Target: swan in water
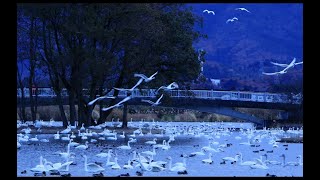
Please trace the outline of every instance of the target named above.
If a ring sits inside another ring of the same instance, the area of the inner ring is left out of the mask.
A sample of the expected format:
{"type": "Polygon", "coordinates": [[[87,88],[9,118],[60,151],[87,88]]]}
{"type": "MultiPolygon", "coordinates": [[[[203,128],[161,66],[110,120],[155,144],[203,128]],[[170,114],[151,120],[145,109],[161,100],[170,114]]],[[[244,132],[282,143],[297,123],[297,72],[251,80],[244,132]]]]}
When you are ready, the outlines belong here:
{"type": "Polygon", "coordinates": [[[71,129],[69,125],[68,127],[59,133],[63,134],[67,134],[70,133],[71,129]]]}
{"type": "Polygon", "coordinates": [[[123,169],[133,169],[132,163],[133,165],[133,163],[134,162],[129,159],[127,164],[123,165],[123,169]]]}
{"type": "Polygon", "coordinates": [[[283,155],[279,156],[283,158],[283,164],[282,162],[283,166],[298,166],[299,164],[298,160],[297,162],[287,162],[286,164],[285,159],[285,154],[281,154],[283,155]]]}
{"type": "Polygon", "coordinates": [[[65,141],[69,141],[70,139],[70,135],[69,133],[67,137],[62,137],[61,140],[65,141]]]}
{"type": "Polygon", "coordinates": [[[69,145],[73,147],[80,145],[78,144],[80,143],[74,142],[73,143],[73,139],[70,139],[69,141],[69,145]]]}
{"type": "Polygon", "coordinates": [[[29,141],[31,141],[35,142],[39,141],[37,137],[37,136],[36,134],[34,138],[30,138],[29,141]]]}
{"type": "Polygon", "coordinates": [[[236,162],[239,160],[240,155],[238,154],[236,154],[235,157],[226,157],[222,158],[223,161],[227,161],[236,162]]]}
{"type": "Polygon", "coordinates": [[[253,165],[258,163],[255,161],[244,161],[243,163],[243,156],[241,152],[237,153],[241,156],[239,157],[240,161],[240,165],[249,165],[247,166],[253,165]]]}
{"type": "Polygon", "coordinates": [[[282,163],[278,161],[270,160],[268,160],[268,156],[269,155],[265,154],[261,156],[265,156],[266,158],[267,159],[263,162],[266,164],[279,165],[283,164],[282,163]]]}
{"type": "Polygon", "coordinates": [[[144,154],[152,156],[156,155],[155,148],[153,145],[153,151],[145,151],[141,152],[144,153],[144,154]]]}
{"type": "Polygon", "coordinates": [[[45,167],[43,163],[43,156],[40,156],[40,164],[35,167],[31,169],[30,170],[30,171],[35,172],[44,172],[48,171],[45,167]]]}
{"type": "Polygon", "coordinates": [[[212,153],[209,153],[209,158],[207,159],[203,159],[202,161],[203,163],[207,163],[212,164],[213,162],[212,157],[212,153]]]}
{"type": "Polygon", "coordinates": [[[70,137],[71,138],[73,139],[77,137],[73,134],[75,133],[73,131],[70,137]]]}
{"type": "Polygon", "coordinates": [[[124,130],[122,135],[119,135],[120,138],[125,138],[125,133],[124,130]]]}
{"type": "Polygon", "coordinates": [[[111,154],[107,156],[107,161],[105,165],[106,166],[112,166],[116,163],[111,161],[110,160],[110,159],[112,155],[113,154],[111,154]]]}
{"type": "Polygon", "coordinates": [[[130,142],[133,142],[129,140],[127,143],[127,145],[118,146],[117,148],[120,149],[128,150],[131,149],[130,144],[130,142]]]}
{"type": "Polygon", "coordinates": [[[71,164],[73,163],[73,161],[68,161],[62,164],[63,163],[54,163],[50,162],[45,159],[42,160],[44,160],[44,164],[47,169],[47,170],[52,171],[57,170],[63,172],[68,172],[69,170],[70,163],[71,164]]]}
{"type": "Polygon", "coordinates": [[[54,139],[57,139],[55,140],[60,139],[59,131],[58,130],[56,134],[54,134],[54,139]]]}
{"type": "Polygon", "coordinates": [[[118,159],[119,158],[115,157],[115,164],[110,167],[113,169],[121,169],[121,168],[117,161],[118,159]]]}
{"type": "Polygon", "coordinates": [[[264,164],[253,164],[255,165],[251,165],[249,166],[253,169],[269,169],[269,167],[264,164]]]}
{"type": "Polygon", "coordinates": [[[198,155],[205,155],[205,151],[204,148],[201,148],[201,151],[195,152],[190,153],[189,157],[192,157],[198,155]]]}
{"type": "Polygon", "coordinates": [[[147,100],[143,99],[140,101],[145,102],[146,102],[150,104],[152,105],[150,106],[156,106],[162,103],[159,101],[163,98],[163,94],[155,101],[157,102],[150,101],[152,100],[147,100]]]}
{"type": "Polygon", "coordinates": [[[86,140],[85,145],[80,145],[74,148],[77,149],[84,150],[88,149],[88,140],[87,142],[86,140]]]}
{"type": "Polygon", "coordinates": [[[151,141],[146,141],[145,144],[154,145],[156,144],[157,138],[155,138],[151,141]]]}
{"type": "MultiPolygon", "coordinates": [[[[170,171],[174,171],[181,172],[188,170],[186,168],[186,163],[176,165],[172,167],[172,158],[170,156],[167,158],[169,161],[169,167],[168,167],[170,171]]],[[[185,161],[185,158],[184,159],[185,161]]]]}
{"type": "Polygon", "coordinates": [[[59,153],[60,156],[68,160],[68,158],[72,156],[72,155],[76,155],[74,153],[70,153],[70,145],[68,142],[67,147],[67,152],[65,152],[59,153]]]}
{"type": "Polygon", "coordinates": [[[107,140],[117,140],[117,134],[115,133],[113,137],[107,137],[107,140]]]}
{"type": "Polygon", "coordinates": [[[134,74],[134,77],[139,77],[143,79],[145,83],[146,82],[149,82],[154,79],[155,79],[155,75],[157,75],[158,71],[157,72],[150,76],[149,78],[143,74],[134,74]]]}
{"type": "Polygon", "coordinates": [[[108,153],[102,153],[96,154],[97,157],[104,158],[110,156],[111,156],[111,154],[112,150],[110,149],[109,148],[108,153]]]}
{"type": "Polygon", "coordinates": [[[84,167],[85,171],[88,172],[96,173],[104,171],[105,169],[95,163],[87,163],[87,156],[85,155],[81,155],[83,156],[85,160],[84,167]]]}

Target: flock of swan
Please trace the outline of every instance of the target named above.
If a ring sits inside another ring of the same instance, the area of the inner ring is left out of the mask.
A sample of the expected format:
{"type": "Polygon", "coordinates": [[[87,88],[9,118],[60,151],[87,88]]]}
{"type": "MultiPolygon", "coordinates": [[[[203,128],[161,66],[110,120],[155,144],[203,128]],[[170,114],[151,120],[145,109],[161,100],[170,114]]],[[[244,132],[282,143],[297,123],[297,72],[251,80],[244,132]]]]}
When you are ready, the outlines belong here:
{"type": "MultiPolygon", "coordinates": [[[[68,166],[74,166],[94,176],[99,176],[108,175],[110,171],[117,170],[127,170],[127,175],[136,175],[149,175],[146,173],[159,173],[157,176],[171,172],[178,174],[190,174],[190,168],[195,168],[194,164],[210,169],[210,166],[222,167],[225,166],[229,168],[244,166],[248,166],[248,170],[260,169],[266,171],[273,167],[284,168],[290,166],[294,167],[303,166],[302,158],[301,154],[291,155],[287,153],[287,149],[293,146],[287,143],[282,145],[278,142],[280,137],[286,136],[287,134],[303,136],[303,128],[292,128],[285,130],[279,128],[275,129],[269,129],[257,130],[253,128],[239,128],[237,132],[235,128],[227,128],[214,123],[197,123],[197,125],[174,125],[169,122],[160,126],[158,122],[147,122],[142,120],[134,123],[131,119],[130,126],[137,128],[132,133],[118,132],[111,130],[104,123],[99,126],[103,129],[85,128],[82,126],[71,131],[67,130],[59,131],[46,140],[53,142],[59,142],[66,145],[66,152],[51,152],[61,158],[60,162],[49,162],[46,154],[41,152],[39,164],[29,169],[25,169],[26,172],[30,171],[36,175],[51,175],[67,173],[72,174],[68,166]],[[189,145],[188,148],[179,148],[179,146],[188,147],[181,142],[181,138],[190,140],[190,142],[199,143],[198,145],[189,145]],[[103,143],[112,147],[106,148],[97,145],[103,143]],[[149,124],[149,131],[145,128],[143,124],[149,124]],[[288,161],[288,156],[291,160],[295,156],[297,161],[288,161]],[[98,152],[95,155],[92,151],[98,152]],[[78,130],[78,134],[73,132],[78,130]],[[233,147],[239,147],[234,150],[233,147]],[[177,162],[180,158],[181,162],[177,162]],[[156,132],[162,133],[151,133],[156,132]]],[[[28,130],[29,126],[19,131],[26,134],[21,133],[17,134],[18,149],[23,149],[26,143],[36,144],[34,143],[45,144],[37,135],[31,138],[28,130]]]]}

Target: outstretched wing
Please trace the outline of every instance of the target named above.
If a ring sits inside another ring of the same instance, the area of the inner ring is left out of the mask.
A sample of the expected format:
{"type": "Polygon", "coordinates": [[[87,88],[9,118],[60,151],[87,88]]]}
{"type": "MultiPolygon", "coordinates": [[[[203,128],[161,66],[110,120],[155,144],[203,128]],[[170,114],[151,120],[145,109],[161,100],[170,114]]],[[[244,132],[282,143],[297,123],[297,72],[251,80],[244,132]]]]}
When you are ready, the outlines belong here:
{"type": "Polygon", "coordinates": [[[279,72],[269,73],[262,72],[262,74],[267,75],[275,75],[279,74],[279,72]]]}
{"type": "Polygon", "coordinates": [[[156,104],[158,104],[162,98],[163,97],[163,93],[158,100],[157,99],[156,104]]]}
{"type": "Polygon", "coordinates": [[[118,104],[119,105],[131,99],[132,97],[131,96],[127,96],[127,97],[123,99],[123,100],[116,104],[118,104]]]}
{"type": "Polygon", "coordinates": [[[234,20],[231,19],[229,19],[225,22],[228,23],[232,21],[234,20]]]}
{"type": "Polygon", "coordinates": [[[102,108],[102,111],[106,111],[115,107],[117,106],[114,105],[112,106],[110,106],[106,108],[102,108]]]}
{"type": "Polygon", "coordinates": [[[282,67],[287,67],[289,65],[287,64],[283,64],[272,62],[269,63],[282,67]]]}
{"type": "Polygon", "coordinates": [[[167,87],[172,89],[176,88],[179,88],[178,84],[175,82],[172,83],[167,87]]]}
{"type": "Polygon", "coordinates": [[[115,97],[113,96],[101,96],[103,97],[99,97],[93,100],[88,103],[89,106],[92,105],[97,101],[102,99],[109,98],[115,99],[115,97]]]}
{"type": "Polygon", "coordinates": [[[137,82],[135,86],[133,86],[130,90],[132,91],[139,85],[143,82],[143,78],[140,78],[138,82],[137,82]]]}
{"type": "Polygon", "coordinates": [[[113,87],[115,89],[119,91],[129,91],[130,89],[119,88],[113,87]]]}
{"type": "Polygon", "coordinates": [[[303,60],[302,62],[295,63],[295,65],[303,64],[303,60]]]}
{"type": "Polygon", "coordinates": [[[158,71],[157,72],[150,76],[150,78],[153,78],[156,74],[157,76],[158,71]]]}
{"type": "Polygon", "coordinates": [[[134,77],[139,77],[145,79],[147,79],[147,77],[143,74],[134,74],[134,77]]]}
{"type": "Polygon", "coordinates": [[[164,86],[162,86],[158,88],[156,92],[156,93],[161,89],[165,89],[167,87],[164,86]]]}
{"type": "Polygon", "coordinates": [[[146,102],[151,104],[152,105],[155,103],[149,100],[146,100],[142,99],[141,102],[146,102]]]}
{"type": "Polygon", "coordinates": [[[203,12],[210,12],[208,10],[204,10],[203,12]]]}

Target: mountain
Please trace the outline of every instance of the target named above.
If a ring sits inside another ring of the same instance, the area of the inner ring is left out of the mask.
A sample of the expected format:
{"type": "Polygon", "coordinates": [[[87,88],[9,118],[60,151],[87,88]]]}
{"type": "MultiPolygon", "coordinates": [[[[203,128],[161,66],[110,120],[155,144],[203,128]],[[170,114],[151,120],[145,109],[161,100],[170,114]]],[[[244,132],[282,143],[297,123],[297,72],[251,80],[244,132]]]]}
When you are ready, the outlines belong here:
{"type": "Polygon", "coordinates": [[[197,48],[201,48],[206,50],[204,68],[204,75],[208,78],[222,79],[222,81],[236,80],[241,85],[250,87],[254,90],[265,89],[275,83],[294,83],[297,81],[302,81],[303,72],[302,71],[302,65],[297,66],[289,70],[287,74],[276,76],[267,76],[262,74],[262,72],[273,72],[282,70],[282,68],[271,64],[270,61],[289,64],[295,56],[298,62],[303,60],[303,3],[240,3],[236,4],[232,3],[212,3],[206,4],[202,3],[200,4],[190,4],[194,13],[203,17],[203,26],[195,28],[208,35],[208,39],[203,39],[193,45],[197,48]],[[213,10],[215,15],[203,13],[203,9],[213,10]],[[251,13],[235,9],[239,7],[243,7],[249,10],[251,13]],[[232,22],[226,23],[227,19],[235,17],[239,19],[232,22]],[[283,82],[281,82],[286,79],[290,79],[283,82]]]}

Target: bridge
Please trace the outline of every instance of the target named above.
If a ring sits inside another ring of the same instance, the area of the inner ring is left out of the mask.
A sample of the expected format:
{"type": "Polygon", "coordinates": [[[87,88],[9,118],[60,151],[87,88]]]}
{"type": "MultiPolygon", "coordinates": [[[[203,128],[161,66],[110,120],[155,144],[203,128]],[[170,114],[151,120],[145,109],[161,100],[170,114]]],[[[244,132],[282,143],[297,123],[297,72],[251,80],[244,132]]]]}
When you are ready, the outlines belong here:
{"type": "MultiPolygon", "coordinates": [[[[297,97],[290,98],[286,95],[282,94],[270,93],[254,92],[232,91],[195,90],[171,90],[169,91],[164,91],[165,95],[159,106],[196,110],[204,112],[215,113],[229,116],[252,122],[258,125],[264,125],[265,121],[257,117],[234,110],[235,107],[250,108],[275,109],[282,110],[293,113],[301,110],[301,98],[297,97]]],[[[136,89],[131,92],[132,99],[126,103],[129,105],[149,105],[149,104],[141,101],[141,99],[146,99],[155,101],[157,97],[156,89],[136,89]]],[[[55,105],[57,104],[54,91],[50,88],[38,88],[37,98],[38,96],[38,105],[55,105]]],[[[120,101],[129,95],[127,91],[120,91],[116,102],[120,101]]],[[[64,88],[61,94],[62,95],[64,104],[68,104],[68,93],[64,88]]],[[[87,89],[83,89],[83,93],[89,102],[87,89]]],[[[24,91],[27,99],[29,96],[29,89],[25,88],[24,91]]],[[[21,92],[18,88],[17,93],[18,103],[21,96],[21,92]]],[[[111,90],[108,95],[112,96],[114,90],[111,90]]],[[[110,99],[105,99],[102,101],[110,101],[110,99]]],[[[33,96],[35,96],[35,92],[32,92],[33,96]]]]}

